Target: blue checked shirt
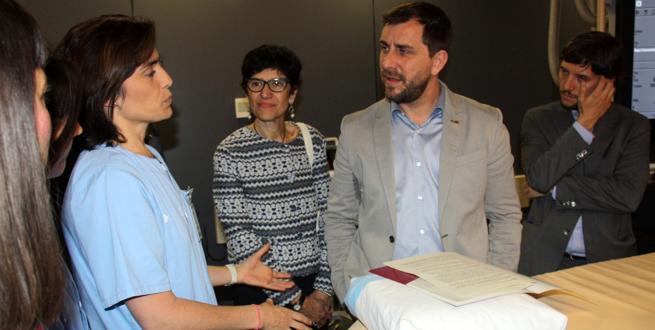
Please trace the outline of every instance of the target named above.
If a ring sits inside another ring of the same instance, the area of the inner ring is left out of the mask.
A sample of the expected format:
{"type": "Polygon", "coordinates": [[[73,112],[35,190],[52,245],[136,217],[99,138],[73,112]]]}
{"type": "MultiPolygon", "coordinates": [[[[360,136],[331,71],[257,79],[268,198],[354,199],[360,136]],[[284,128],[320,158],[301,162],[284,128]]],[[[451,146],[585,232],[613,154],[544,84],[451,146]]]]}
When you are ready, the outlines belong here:
{"type": "Polygon", "coordinates": [[[425,123],[420,126],[412,122],[401,110],[399,105],[391,102],[392,120],[392,136],[397,217],[396,240],[393,258],[398,259],[431,252],[440,252],[444,251],[439,232],[438,198],[439,184],[439,164],[443,127],[443,111],[445,100],[443,91],[445,87],[442,83],[442,91],[436,106],[425,123]]]}

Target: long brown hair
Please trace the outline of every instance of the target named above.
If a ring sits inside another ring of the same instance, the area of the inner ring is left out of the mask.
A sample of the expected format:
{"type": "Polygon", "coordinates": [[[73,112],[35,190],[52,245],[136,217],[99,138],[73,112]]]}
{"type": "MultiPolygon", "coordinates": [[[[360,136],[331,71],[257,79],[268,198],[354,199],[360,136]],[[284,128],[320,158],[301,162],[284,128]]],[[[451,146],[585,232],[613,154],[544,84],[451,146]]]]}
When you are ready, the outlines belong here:
{"type": "Polygon", "coordinates": [[[45,178],[45,165],[41,157],[35,131],[34,114],[35,70],[43,67],[46,55],[45,44],[36,22],[22,7],[10,0],[0,0],[0,79],[0,266],[0,329],[29,329],[40,323],[49,323],[59,314],[63,284],[60,260],[60,247],[52,218],[45,178]]]}

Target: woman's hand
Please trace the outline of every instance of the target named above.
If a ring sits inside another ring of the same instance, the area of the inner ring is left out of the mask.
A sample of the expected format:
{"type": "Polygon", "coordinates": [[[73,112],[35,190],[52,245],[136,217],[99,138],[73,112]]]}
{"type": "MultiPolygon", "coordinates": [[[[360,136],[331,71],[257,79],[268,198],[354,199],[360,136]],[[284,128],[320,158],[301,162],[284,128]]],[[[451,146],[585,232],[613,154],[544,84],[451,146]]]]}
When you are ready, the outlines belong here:
{"type": "Polygon", "coordinates": [[[311,319],[318,327],[322,327],[330,321],[332,314],[332,297],[320,291],[315,290],[308,296],[304,300],[301,312],[311,319]]]}
{"type": "Polygon", "coordinates": [[[270,249],[270,244],[266,243],[265,245],[243,262],[236,265],[237,273],[237,282],[276,291],[284,291],[294,286],[294,282],[289,280],[291,276],[290,274],[278,272],[273,270],[264,264],[261,259],[270,249]]]}
{"type": "Polygon", "coordinates": [[[262,313],[263,326],[262,329],[282,329],[286,330],[290,329],[303,330],[310,330],[311,320],[302,314],[283,307],[275,306],[272,301],[269,299],[260,305],[262,313]]]}

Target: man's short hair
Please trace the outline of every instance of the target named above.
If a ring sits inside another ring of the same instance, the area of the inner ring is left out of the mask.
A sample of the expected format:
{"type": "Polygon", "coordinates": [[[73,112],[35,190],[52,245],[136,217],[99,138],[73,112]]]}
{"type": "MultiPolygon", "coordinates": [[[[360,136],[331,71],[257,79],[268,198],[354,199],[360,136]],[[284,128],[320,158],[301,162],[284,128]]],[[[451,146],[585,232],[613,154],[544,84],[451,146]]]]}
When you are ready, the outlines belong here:
{"type": "Polygon", "coordinates": [[[622,76],[623,49],[617,39],[608,33],[592,31],[578,35],[571,40],[563,49],[560,55],[560,60],[579,65],[591,67],[593,73],[612,79],[622,76]]]}
{"type": "Polygon", "coordinates": [[[428,47],[430,56],[434,55],[438,50],[448,50],[452,37],[452,28],[450,20],[442,9],[435,5],[424,2],[413,2],[396,6],[383,15],[383,21],[384,25],[394,25],[404,23],[414,19],[424,26],[422,38],[423,43],[428,47]]]}

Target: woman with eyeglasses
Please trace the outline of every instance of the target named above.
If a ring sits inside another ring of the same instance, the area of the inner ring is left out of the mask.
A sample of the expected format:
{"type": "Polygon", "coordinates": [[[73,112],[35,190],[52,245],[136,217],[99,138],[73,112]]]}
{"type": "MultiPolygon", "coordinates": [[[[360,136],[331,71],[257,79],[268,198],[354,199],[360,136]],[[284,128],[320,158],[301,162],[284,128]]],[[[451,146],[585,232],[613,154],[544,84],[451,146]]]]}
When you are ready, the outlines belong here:
{"type": "Polygon", "coordinates": [[[252,50],[245,56],[242,66],[242,87],[247,96],[254,121],[235,131],[219,144],[214,155],[213,197],[217,215],[223,225],[227,239],[228,257],[231,262],[241,262],[266,243],[271,243],[271,251],[265,260],[266,264],[275,270],[292,274],[296,287],[283,292],[276,292],[243,285],[235,287],[235,305],[259,303],[271,297],[276,303],[302,312],[313,321],[315,327],[324,327],[331,318],[332,291],[324,233],[323,215],[326,209],[329,176],[324,139],[321,133],[312,127],[285,119],[294,117],[294,103],[297,99],[300,82],[301,62],[289,48],[272,45],[263,45],[252,50]]]}

